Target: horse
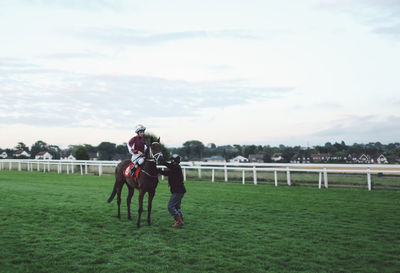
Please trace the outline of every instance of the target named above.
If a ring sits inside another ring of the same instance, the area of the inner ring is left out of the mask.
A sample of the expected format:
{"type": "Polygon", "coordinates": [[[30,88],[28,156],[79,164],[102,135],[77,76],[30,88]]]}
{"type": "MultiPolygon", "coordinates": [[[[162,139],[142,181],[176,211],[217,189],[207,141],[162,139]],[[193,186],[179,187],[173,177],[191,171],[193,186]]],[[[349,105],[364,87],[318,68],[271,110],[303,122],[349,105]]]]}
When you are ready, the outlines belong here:
{"type": "Polygon", "coordinates": [[[140,228],[141,216],[143,209],[143,200],[145,193],[148,193],[148,209],[147,222],[150,227],[151,223],[151,217],[152,201],[155,195],[156,188],[158,184],[158,175],[157,164],[163,160],[163,155],[161,151],[160,138],[158,140],[152,143],[146,151],[145,154],[145,161],[141,168],[139,176],[135,184],[134,177],[125,177],[124,172],[131,162],[130,158],[123,161],[118,164],[115,170],[115,182],[113,190],[107,201],[110,203],[114,198],[117,193],[118,215],[118,219],[120,217],[121,192],[124,184],[127,185],[129,192],[127,198],[128,219],[131,220],[130,206],[131,200],[133,196],[135,188],[139,190],[139,205],[138,212],[137,227],[140,228]]]}

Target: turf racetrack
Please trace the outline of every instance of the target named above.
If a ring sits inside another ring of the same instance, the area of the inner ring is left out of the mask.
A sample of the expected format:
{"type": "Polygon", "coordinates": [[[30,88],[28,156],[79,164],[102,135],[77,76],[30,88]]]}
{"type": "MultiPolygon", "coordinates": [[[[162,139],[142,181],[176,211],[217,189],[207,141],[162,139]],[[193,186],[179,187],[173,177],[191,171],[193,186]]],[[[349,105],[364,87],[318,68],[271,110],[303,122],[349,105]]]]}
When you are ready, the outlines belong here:
{"type": "Polygon", "coordinates": [[[116,199],[110,204],[106,202],[113,188],[114,180],[112,176],[102,177],[30,172],[0,171],[0,272],[232,272],[282,272],[293,271],[316,272],[398,272],[400,268],[400,190],[374,190],[369,192],[365,189],[341,188],[318,189],[314,187],[300,186],[295,187],[262,185],[249,185],[187,181],[186,186],[188,191],[183,200],[182,207],[185,214],[185,226],[180,229],[172,229],[173,219],[168,214],[166,207],[170,195],[166,181],[160,182],[153,204],[152,226],[147,226],[145,212],[142,219],[142,228],[136,229],[137,203],[137,190],[132,201],[132,222],[126,219],[126,188],[124,188],[120,220],[116,218],[117,210],[116,199]]]}

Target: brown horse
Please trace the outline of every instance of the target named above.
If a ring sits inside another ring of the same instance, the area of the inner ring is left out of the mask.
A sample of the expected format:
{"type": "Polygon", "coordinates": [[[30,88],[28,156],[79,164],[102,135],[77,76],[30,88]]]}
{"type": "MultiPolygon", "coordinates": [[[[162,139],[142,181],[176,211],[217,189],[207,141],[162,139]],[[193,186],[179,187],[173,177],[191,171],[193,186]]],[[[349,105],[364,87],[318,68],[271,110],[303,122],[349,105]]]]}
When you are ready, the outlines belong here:
{"type": "Polygon", "coordinates": [[[143,199],[146,192],[148,193],[148,214],[147,219],[148,225],[151,225],[151,215],[152,203],[158,183],[158,172],[156,164],[157,164],[163,159],[163,155],[161,151],[161,146],[159,142],[160,138],[156,142],[152,142],[145,155],[146,159],[143,165],[142,165],[139,177],[135,183],[134,179],[129,177],[124,177],[124,171],[131,162],[129,159],[123,161],[118,164],[115,170],[115,175],[116,181],[112,192],[107,202],[111,202],[117,193],[118,215],[118,219],[120,217],[121,192],[124,184],[126,184],[129,191],[127,199],[128,219],[131,219],[130,205],[134,192],[134,188],[139,189],[139,203],[137,225],[138,229],[140,226],[141,216],[143,209],[143,199]]]}

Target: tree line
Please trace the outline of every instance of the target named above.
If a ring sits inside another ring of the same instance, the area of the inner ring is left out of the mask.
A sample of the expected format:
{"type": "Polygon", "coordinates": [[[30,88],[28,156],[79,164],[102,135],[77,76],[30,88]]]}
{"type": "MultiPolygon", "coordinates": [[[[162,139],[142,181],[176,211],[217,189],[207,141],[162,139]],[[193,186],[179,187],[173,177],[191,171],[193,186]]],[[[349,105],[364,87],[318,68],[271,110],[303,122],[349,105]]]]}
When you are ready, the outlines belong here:
{"type": "Polygon", "coordinates": [[[277,146],[263,145],[227,145],[217,146],[212,143],[205,146],[201,141],[194,140],[184,142],[182,147],[174,148],[170,148],[171,153],[176,153],[181,155],[184,160],[199,160],[216,155],[222,156],[226,161],[240,155],[247,158],[252,154],[262,154],[264,162],[272,162],[272,158],[274,154],[280,154],[282,158],[279,162],[288,163],[296,155],[309,157],[313,154],[321,153],[330,154],[331,157],[340,159],[333,160],[336,163],[344,163],[346,158],[349,154],[354,155],[359,155],[363,154],[371,156],[376,156],[382,154],[387,158],[390,163],[395,163],[400,157],[400,143],[383,144],[379,142],[371,142],[367,144],[363,144],[355,143],[351,145],[347,145],[344,141],[332,143],[327,141],[324,145],[318,145],[313,147],[289,146],[282,145],[277,146]]]}
{"type": "MultiPolygon", "coordinates": [[[[22,142],[18,142],[14,149],[0,149],[1,153],[2,151],[7,152],[8,158],[29,158],[25,156],[13,156],[17,150],[25,151],[30,154],[30,158],[34,158],[40,152],[46,151],[52,155],[53,159],[60,159],[68,157],[69,155],[73,155],[78,160],[88,160],[94,157],[100,160],[122,160],[131,158],[131,154],[128,152],[127,143],[118,144],[110,142],[101,142],[99,145],[95,146],[89,144],[77,145],[69,145],[67,149],[62,149],[58,146],[48,144],[41,140],[37,141],[30,147],[26,145],[22,142]]],[[[145,135],[146,142],[149,144],[157,139],[155,135],[147,132],[145,135]]],[[[168,158],[170,154],[166,146],[161,143],[162,151],[168,158]]]]}
{"type": "MultiPolygon", "coordinates": [[[[221,156],[227,161],[239,155],[243,156],[247,158],[252,154],[262,154],[264,162],[272,162],[272,156],[279,153],[282,158],[279,162],[290,162],[293,156],[298,155],[309,157],[313,154],[320,153],[330,154],[331,157],[340,158],[334,163],[343,163],[348,155],[358,155],[363,154],[371,156],[382,154],[387,158],[390,163],[396,163],[396,159],[400,159],[400,143],[395,143],[383,144],[379,142],[371,142],[367,144],[363,144],[355,143],[351,145],[347,145],[344,141],[332,143],[328,142],[323,145],[319,145],[312,147],[290,146],[281,145],[277,146],[263,145],[238,145],[240,144],[216,146],[213,142],[205,146],[200,140],[191,140],[186,142],[180,147],[168,148],[162,144],[163,153],[167,159],[172,154],[177,153],[186,161],[192,161],[203,160],[208,157],[215,156],[221,156]]],[[[1,149],[11,157],[16,150],[23,150],[31,154],[31,158],[35,158],[36,154],[42,151],[47,151],[56,159],[65,158],[72,154],[76,159],[87,160],[94,154],[100,160],[123,160],[131,157],[128,151],[126,143],[121,144],[117,144],[109,142],[101,142],[97,147],[89,144],[79,145],[69,145],[67,149],[62,149],[56,145],[50,145],[40,140],[30,147],[26,146],[23,142],[19,142],[14,149],[1,149]]],[[[149,132],[145,134],[147,144],[158,138],[149,132]]]]}

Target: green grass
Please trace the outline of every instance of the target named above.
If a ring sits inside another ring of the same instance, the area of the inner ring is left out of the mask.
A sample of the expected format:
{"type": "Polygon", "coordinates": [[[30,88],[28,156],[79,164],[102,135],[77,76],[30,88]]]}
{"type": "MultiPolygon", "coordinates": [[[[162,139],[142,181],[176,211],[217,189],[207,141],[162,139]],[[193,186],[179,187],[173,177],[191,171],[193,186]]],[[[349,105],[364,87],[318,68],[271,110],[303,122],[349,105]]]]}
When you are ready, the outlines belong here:
{"type": "Polygon", "coordinates": [[[166,182],[160,182],[153,204],[152,226],[147,226],[145,212],[141,229],[136,229],[137,191],[132,202],[133,221],[126,220],[126,187],[123,192],[122,213],[120,220],[115,217],[117,213],[116,202],[106,203],[114,183],[113,176],[87,176],[32,172],[0,171],[0,272],[237,272],[286,272],[290,271],[319,272],[398,272],[400,268],[400,190],[369,190],[358,188],[332,188],[319,190],[315,187],[300,186],[296,187],[261,185],[241,185],[236,183],[186,182],[188,193],[184,196],[182,208],[185,214],[185,226],[180,229],[172,229],[173,219],[168,214],[166,207],[170,194],[166,182]]]}

